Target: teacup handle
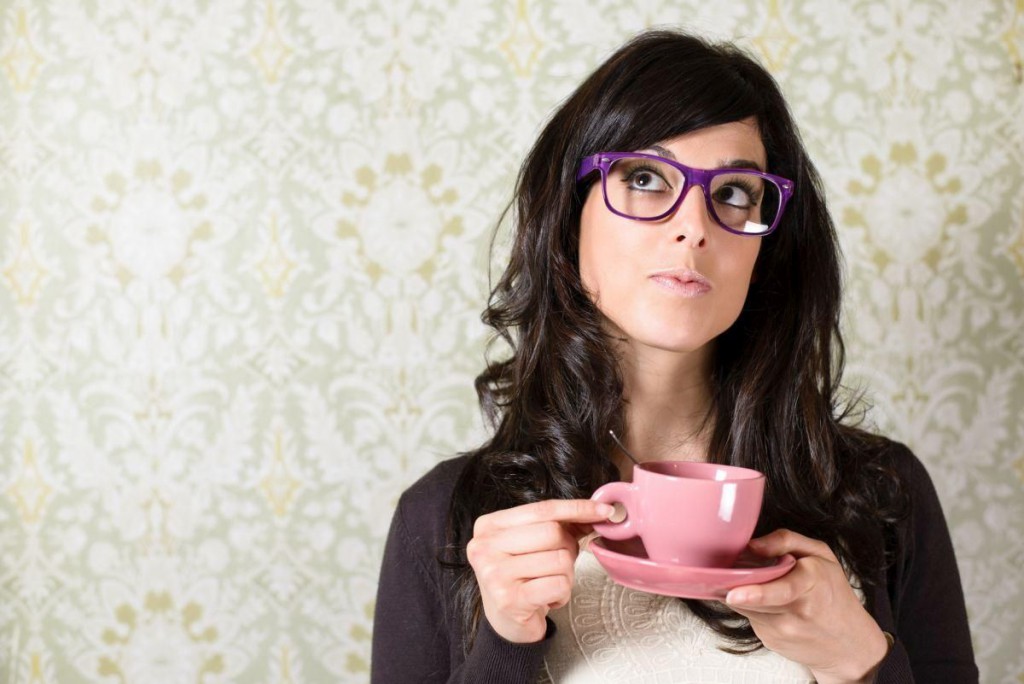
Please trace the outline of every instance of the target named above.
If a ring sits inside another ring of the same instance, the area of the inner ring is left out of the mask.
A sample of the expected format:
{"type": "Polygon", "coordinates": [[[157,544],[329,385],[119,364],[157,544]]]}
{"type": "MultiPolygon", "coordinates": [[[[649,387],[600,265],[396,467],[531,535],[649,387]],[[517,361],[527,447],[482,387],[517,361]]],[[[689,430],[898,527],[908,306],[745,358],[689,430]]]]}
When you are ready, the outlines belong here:
{"type": "Polygon", "coordinates": [[[599,487],[592,496],[592,500],[611,504],[620,503],[626,510],[626,518],[620,522],[599,522],[593,524],[593,529],[604,538],[619,541],[639,536],[640,533],[636,519],[628,512],[635,509],[633,503],[636,488],[633,483],[619,482],[612,482],[599,487]]]}

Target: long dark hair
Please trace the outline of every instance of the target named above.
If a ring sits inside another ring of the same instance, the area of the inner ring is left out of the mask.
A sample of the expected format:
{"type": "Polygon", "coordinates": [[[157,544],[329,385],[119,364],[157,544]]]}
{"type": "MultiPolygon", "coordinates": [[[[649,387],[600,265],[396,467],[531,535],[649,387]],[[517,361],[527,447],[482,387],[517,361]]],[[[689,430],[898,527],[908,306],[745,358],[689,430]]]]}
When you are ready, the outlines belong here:
{"type": "MultiPolygon", "coordinates": [[[[845,425],[838,398],[844,351],[839,328],[841,285],[839,247],[820,183],[779,87],[766,70],[737,48],[668,30],[643,32],[614,53],[555,112],[521,166],[512,206],[514,231],[509,264],[492,292],[483,319],[512,352],[490,362],[475,382],[482,409],[495,428],[492,438],[471,454],[454,491],[449,516],[449,547],[442,562],[454,575],[457,609],[469,644],[481,615],[479,589],[464,552],[476,518],[485,513],[548,498],[588,498],[599,485],[618,478],[608,431],[624,434],[623,385],[615,354],[602,328],[601,315],[582,286],[577,265],[580,212],[588,186],[574,182],[579,159],[599,151],[638,150],[702,128],[754,117],[767,153],[768,171],[794,180],[795,193],[776,232],[763,239],[749,296],[736,323],[717,339],[713,365],[709,460],[755,468],[767,474],[767,492],[757,534],[785,526],[827,542],[852,572],[868,585],[880,569],[882,554],[877,540],[878,520],[896,519],[898,482],[872,457],[880,444],[867,433],[845,425]]],[[[693,612],[740,647],[753,648],[760,644],[747,622],[718,604],[687,601],[693,612]]]]}

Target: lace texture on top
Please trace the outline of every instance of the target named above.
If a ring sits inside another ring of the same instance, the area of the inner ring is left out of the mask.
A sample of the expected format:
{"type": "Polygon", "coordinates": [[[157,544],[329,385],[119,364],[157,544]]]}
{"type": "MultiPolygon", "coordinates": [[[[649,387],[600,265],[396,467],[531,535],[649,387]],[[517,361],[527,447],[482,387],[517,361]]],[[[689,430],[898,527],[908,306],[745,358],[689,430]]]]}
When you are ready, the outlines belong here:
{"type": "Polygon", "coordinates": [[[727,643],[696,617],[681,600],[642,592],[614,584],[590,551],[584,550],[578,556],[575,567],[576,583],[570,603],[548,614],[558,627],[537,684],[813,684],[814,679],[808,668],[763,648],[748,655],[732,655],[718,649],[727,643]]]}

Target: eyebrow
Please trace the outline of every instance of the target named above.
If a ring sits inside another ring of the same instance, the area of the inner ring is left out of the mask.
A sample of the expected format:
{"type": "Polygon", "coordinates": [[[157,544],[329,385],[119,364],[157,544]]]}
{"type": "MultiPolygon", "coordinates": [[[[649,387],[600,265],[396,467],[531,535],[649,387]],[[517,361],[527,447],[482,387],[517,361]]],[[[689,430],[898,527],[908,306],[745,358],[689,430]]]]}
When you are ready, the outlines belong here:
{"type": "MultiPolygon", "coordinates": [[[[737,158],[733,159],[721,160],[716,168],[730,168],[749,169],[761,172],[765,172],[762,166],[756,162],[748,159],[737,158]]],[[[679,161],[671,150],[657,144],[652,144],[648,149],[654,151],[660,156],[676,161],[679,161]]]]}

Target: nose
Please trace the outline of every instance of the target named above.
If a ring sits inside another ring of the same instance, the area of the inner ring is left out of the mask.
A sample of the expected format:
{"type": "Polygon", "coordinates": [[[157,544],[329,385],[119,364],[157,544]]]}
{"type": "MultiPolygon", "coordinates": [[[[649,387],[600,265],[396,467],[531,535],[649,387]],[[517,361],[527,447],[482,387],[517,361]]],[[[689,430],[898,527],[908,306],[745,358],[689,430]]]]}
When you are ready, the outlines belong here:
{"type": "Polygon", "coordinates": [[[683,199],[676,211],[669,220],[672,227],[675,241],[679,243],[688,243],[693,248],[704,248],[707,244],[707,238],[713,221],[707,209],[703,193],[703,189],[700,185],[694,184],[685,189],[683,199]]]}

